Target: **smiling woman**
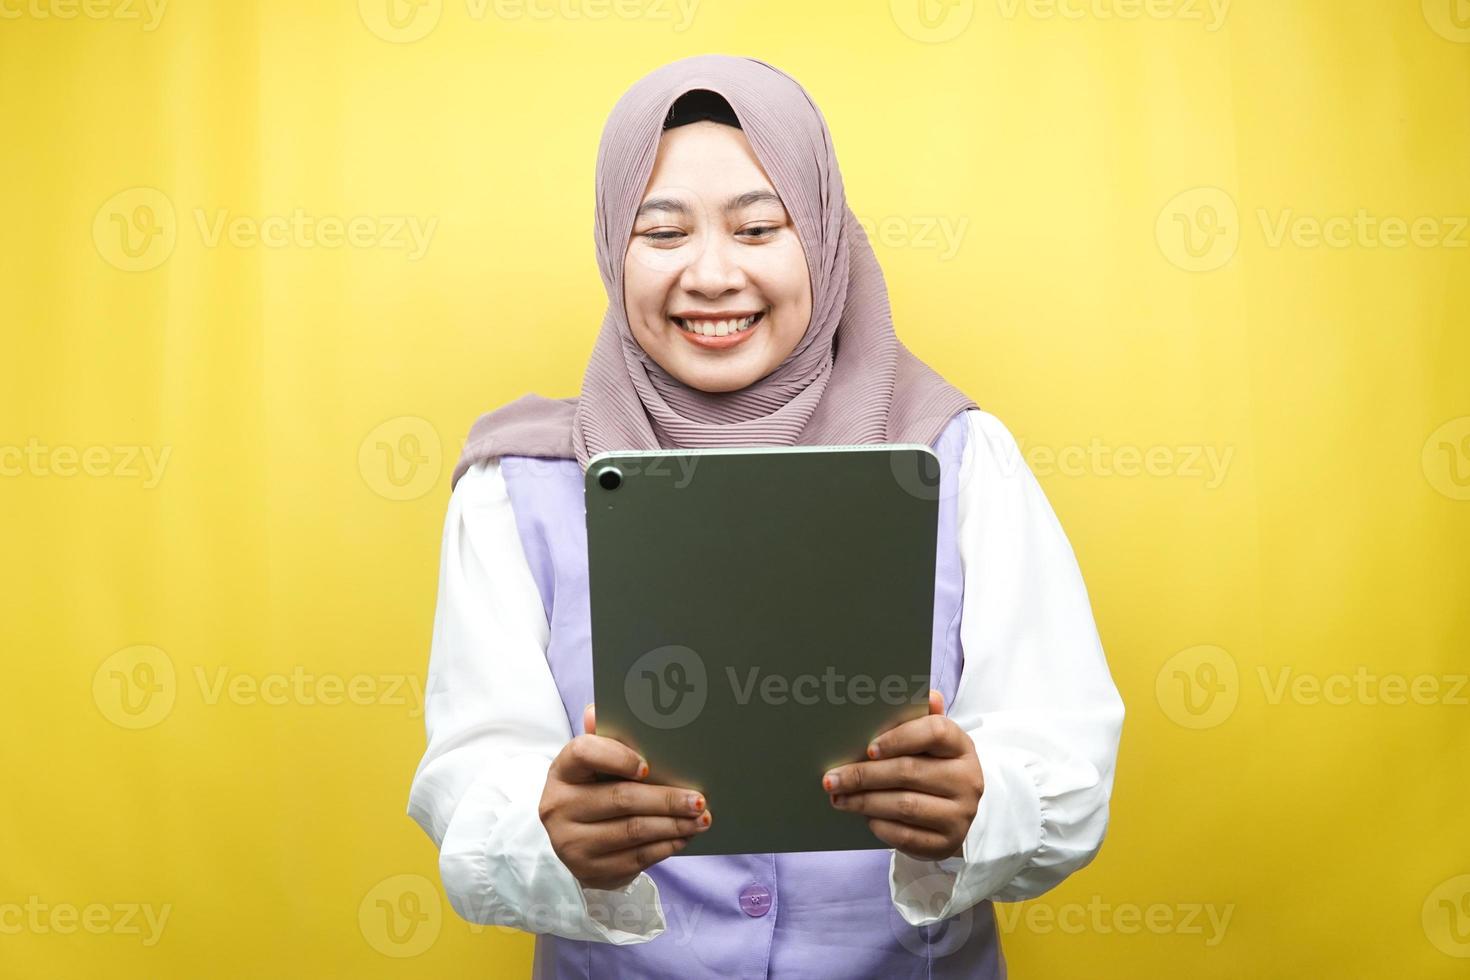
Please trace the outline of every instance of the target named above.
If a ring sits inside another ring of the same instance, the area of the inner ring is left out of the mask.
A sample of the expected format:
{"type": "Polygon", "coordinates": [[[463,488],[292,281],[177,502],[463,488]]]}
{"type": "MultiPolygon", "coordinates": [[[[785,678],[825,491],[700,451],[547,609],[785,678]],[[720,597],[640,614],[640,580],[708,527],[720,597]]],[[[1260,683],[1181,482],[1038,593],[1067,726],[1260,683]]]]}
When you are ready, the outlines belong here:
{"type": "Polygon", "coordinates": [[[1074,554],[1008,430],[897,341],[878,261],[846,200],[830,134],[817,107],[790,76],[759,60],[709,54],[668,64],[640,80],[613,108],[598,152],[595,236],[608,305],[578,399],[523,397],[477,420],[452,479],[425,711],[429,744],[413,780],[408,811],[438,845],[444,888],[459,915],[536,932],[536,977],[711,976],[943,978],[1005,975],[992,902],[1037,896],[1089,861],[1102,845],[1123,707],[1108,670],[1074,554]],[[675,856],[713,823],[720,798],[661,782],[658,762],[595,730],[584,477],[590,457],[608,450],[899,443],[931,444],[941,468],[928,715],[884,730],[829,772],[812,772],[810,791],[870,830],[875,848],[787,853],[675,856]]]}
{"type": "Polygon", "coordinates": [[[624,299],[633,336],[646,354],[680,383],[705,391],[737,391],[766,376],[790,354],[806,331],[810,319],[812,292],[804,253],[794,224],[729,108],[716,94],[699,89],[683,96],[670,111],[671,121],[660,143],[644,201],[638,209],[624,267],[624,299]],[[710,98],[717,99],[724,112],[710,108],[710,98]]]}

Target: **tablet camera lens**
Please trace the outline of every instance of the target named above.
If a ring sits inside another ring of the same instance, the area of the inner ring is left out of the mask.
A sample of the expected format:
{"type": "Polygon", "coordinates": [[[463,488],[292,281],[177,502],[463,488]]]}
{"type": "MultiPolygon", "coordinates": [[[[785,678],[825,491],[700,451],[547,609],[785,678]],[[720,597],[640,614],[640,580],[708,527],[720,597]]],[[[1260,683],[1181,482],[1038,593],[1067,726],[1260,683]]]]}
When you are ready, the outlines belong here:
{"type": "Polygon", "coordinates": [[[599,485],[606,490],[615,490],[621,485],[622,477],[620,472],[615,467],[609,467],[600,471],[598,478],[599,485]]]}

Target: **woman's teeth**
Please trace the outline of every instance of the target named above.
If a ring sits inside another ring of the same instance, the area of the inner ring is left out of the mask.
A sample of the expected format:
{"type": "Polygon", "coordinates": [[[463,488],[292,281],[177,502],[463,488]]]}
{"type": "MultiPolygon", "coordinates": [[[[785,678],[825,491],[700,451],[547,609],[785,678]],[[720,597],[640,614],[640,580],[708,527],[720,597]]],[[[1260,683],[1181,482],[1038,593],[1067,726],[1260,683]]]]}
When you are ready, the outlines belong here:
{"type": "Polygon", "coordinates": [[[758,321],[763,314],[759,313],[745,318],[729,320],[710,320],[706,319],[686,320],[676,317],[671,318],[680,328],[686,331],[712,337],[725,336],[748,329],[758,321]]]}

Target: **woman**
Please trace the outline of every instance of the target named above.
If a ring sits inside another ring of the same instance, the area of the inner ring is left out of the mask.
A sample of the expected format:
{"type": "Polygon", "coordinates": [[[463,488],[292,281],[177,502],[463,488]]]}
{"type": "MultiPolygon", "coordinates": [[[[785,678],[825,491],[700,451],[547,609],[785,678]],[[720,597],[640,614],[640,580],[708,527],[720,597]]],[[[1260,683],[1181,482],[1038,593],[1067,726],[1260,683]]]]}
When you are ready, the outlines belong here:
{"type": "Polygon", "coordinates": [[[1104,836],[1123,706],[1111,680],[1072,549],[1006,428],[910,353],[894,336],[882,273],[848,206],[825,119],[796,81],[760,60],[712,55],[677,60],[640,79],[617,103],[604,130],[597,163],[596,246],[610,301],[578,399],[522,398],[479,419],[452,477],[426,702],[427,750],[413,780],[409,812],[439,846],[442,883],[461,917],[537,932],[535,975],[547,977],[991,977],[1005,974],[991,903],[1037,896],[1092,859],[1104,836]],[[582,479],[589,459],[602,450],[924,441],[942,460],[930,716],[880,733],[864,761],[813,776],[813,789],[867,824],[890,849],[676,857],[685,841],[711,824],[720,802],[650,780],[650,763],[625,744],[595,734],[582,479]]]}

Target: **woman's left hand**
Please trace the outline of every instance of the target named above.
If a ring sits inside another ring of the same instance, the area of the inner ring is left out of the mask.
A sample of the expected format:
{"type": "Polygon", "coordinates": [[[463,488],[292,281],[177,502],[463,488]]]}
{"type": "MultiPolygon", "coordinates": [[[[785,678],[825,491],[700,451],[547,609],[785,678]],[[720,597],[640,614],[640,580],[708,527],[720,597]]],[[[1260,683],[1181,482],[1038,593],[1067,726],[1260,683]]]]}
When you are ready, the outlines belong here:
{"type": "Polygon", "coordinates": [[[963,842],[971,826],[984,790],[984,775],[971,737],[944,713],[942,693],[930,689],[928,716],[902,723],[876,736],[866,750],[870,760],[836,767],[824,774],[823,783],[836,809],[864,814],[873,833],[887,844],[915,859],[935,861],[962,854],[963,842]]]}

